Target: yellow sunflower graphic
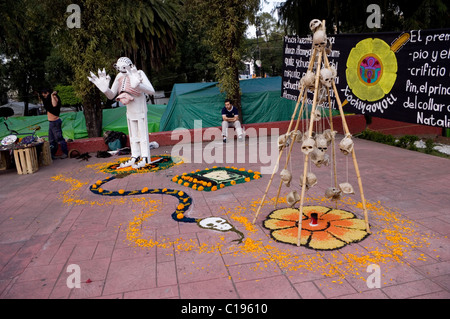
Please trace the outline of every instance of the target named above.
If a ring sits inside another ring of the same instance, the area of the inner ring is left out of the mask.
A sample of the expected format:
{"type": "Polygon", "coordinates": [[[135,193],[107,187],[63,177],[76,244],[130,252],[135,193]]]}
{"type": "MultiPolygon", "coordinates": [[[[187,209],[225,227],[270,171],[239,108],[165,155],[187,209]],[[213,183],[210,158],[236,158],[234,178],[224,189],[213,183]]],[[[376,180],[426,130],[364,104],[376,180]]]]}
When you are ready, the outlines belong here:
{"type": "MultiPolygon", "coordinates": [[[[366,230],[366,226],[364,220],[359,219],[352,213],[347,211],[320,206],[304,206],[303,211],[301,241],[301,245],[310,248],[318,250],[331,250],[340,248],[348,244],[361,241],[369,235],[366,230]]],[[[297,245],[298,225],[298,209],[292,208],[284,208],[276,210],[269,214],[263,224],[265,228],[271,230],[271,236],[277,241],[297,245]]]]}
{"type": "Polygon", "coordinates": [[[369,38],[361,41],[352,49],[347,60],[346,76],[348,85],[355,96],[362,100],[366,100],[370,102],[378,100],[382,98],[391,91],[397,77],[397,61],[395,53],[389,45],[383,40],[376,38],[369,38]]]}

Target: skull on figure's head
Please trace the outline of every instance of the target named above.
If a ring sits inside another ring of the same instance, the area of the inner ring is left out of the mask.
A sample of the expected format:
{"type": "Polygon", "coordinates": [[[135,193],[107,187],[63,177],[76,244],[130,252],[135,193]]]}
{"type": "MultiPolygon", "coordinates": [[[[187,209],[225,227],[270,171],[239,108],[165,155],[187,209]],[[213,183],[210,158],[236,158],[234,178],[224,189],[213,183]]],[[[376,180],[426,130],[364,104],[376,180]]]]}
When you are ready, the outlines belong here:
{"type": "Polygon", "coordinates": [[[127,67],[130,67],[130,69],[133,65],[132,61],[127,57],[120,57],[114,65],[114,67],[117,71],[122,73],[126,73],[127,69],[127,67]]]}

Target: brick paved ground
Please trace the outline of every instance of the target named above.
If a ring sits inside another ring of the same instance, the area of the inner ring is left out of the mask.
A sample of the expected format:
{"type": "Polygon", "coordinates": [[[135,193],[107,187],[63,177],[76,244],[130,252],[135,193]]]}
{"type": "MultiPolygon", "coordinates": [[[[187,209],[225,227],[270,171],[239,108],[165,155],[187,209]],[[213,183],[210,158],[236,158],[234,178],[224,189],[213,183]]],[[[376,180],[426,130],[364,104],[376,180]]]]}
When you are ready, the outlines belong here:
{"type": "MultiPolygon", "coordinates": [[[[100,164],[118,160],[114,158],[101,159],[94,156],[87,162],[74,159],[57,160],[50,166],[42,167],[33,175],[18,175],[15,170],[0,172],[0,298],[94,298],[251,299],[345,298],[450,298],[450,253],[448,236],[450,232],[450,167],[449,160],[355,138],[355,149],[367,201],[372,234],[364,240],[333,251],[318,251],[277,242],[271,239],[268,230],[262,227],[262,222],[274,208],[273,201],[265,204],[254,226],[250,224],[272,174],[263,174],[263,178],[212,192],[199,192],[174,183],[171,177],[221,163],[185,163],[156,173],[134,174],[104,185],[109,190],[138,190],[144,188],[177,188],[193,197],[193,205],[186,215],[193,217],[223,216],[245,235],[246,239],[241,245],[231,241],[239,237],[234,231],[224,233],[200,228],[196,224],[178,223],[169,216],[177,206],[177,199],[164,195],[108,197],[91,193],[88,186],[110,175],[99,171],[100,164]],[[67,287],[68,265],[78,265],[81,273],[81,288],[67,287]],[[380,272],[380,288],[369,288],[365,280],[373,273],[366,270],[369,264],[378,264],[380,272]],[[136,247],[136,241],[130,237],[130,223],[137,220],[146,247],[136,247]]],[[[337,173],[345,180],[348,166],[348,178],[357,192],[339,204],[339,208],[350,210],[363,219],[358,203],[360,196],[352,161],[339,156],[337,173]]],[[[313,168],[320,182],[308,192],[308,203],[332,206],[329,202],[321,200],[324,190],[330,183],[330,168],[313,168]]],[[[299,143],[292,157],[293,184],[297,185],[303,167],[299,143]]],[[[250,162],[247,153],[245,163],[238,163],[235,155],[235,163],[225,164],[259,171],[267,164],[250,162]]],[[[269,190],[268,199],[275,198],[280,179],[277,173],[269,190]]],[[[170,152],[172,148],[167,146],[152,151],[154,155],[170,152]]],[[[192,154],[200,154],[209,143],[205,143],[202,148],[196,145],[192,154]]],[[[225,154],[233,149],[232,144],[225,146],[225,154]]],[[[286,195],[287,189],[282,187],[282,196],[286,195]]],[[[283,202],[277,207],[287,207],[283,202]]]]}

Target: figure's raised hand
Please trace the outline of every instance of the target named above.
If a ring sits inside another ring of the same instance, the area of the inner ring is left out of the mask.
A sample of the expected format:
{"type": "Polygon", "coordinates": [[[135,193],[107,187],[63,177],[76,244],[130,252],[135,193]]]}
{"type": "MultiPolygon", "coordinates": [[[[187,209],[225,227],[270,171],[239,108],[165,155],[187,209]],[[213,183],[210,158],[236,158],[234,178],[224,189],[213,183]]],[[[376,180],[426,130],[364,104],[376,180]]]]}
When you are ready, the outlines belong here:
{"type": "Polygon", "coordinates": [[[103,67],[103,70],[98,69],[98,76],[96,75],[91,71],[90,73],[90,77],[88,76],[89,81],[90,81],[95,85],[96,85],[99,90],[103,93],[105,93],[109,88],[109,84],[111,79],[109,75],[107,75],[105,70],[103,67]]]}
{"type": "Polygon", "coordinates": [[[141,75],[135,66],[129,67],[128,65],[126,69],[127,75],[128,75],[130,80],[130,84],[132,88],[136,88],[142,81],[143,80],[141,75]]]}

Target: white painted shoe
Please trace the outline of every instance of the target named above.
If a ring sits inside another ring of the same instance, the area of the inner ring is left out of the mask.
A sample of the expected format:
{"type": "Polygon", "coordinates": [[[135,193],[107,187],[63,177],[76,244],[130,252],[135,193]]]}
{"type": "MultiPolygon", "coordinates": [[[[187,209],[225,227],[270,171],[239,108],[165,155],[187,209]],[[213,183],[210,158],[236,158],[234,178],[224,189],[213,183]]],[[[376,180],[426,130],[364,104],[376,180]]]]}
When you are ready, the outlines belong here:
{"type": "Polygon", "coordinates": [[[121,168],[130,167],[128,166],[133,166],[136,161],[136,158],[135,157],[131,157],[128,161],[125,162],[120,164],[118,169],[121,168]]]}

